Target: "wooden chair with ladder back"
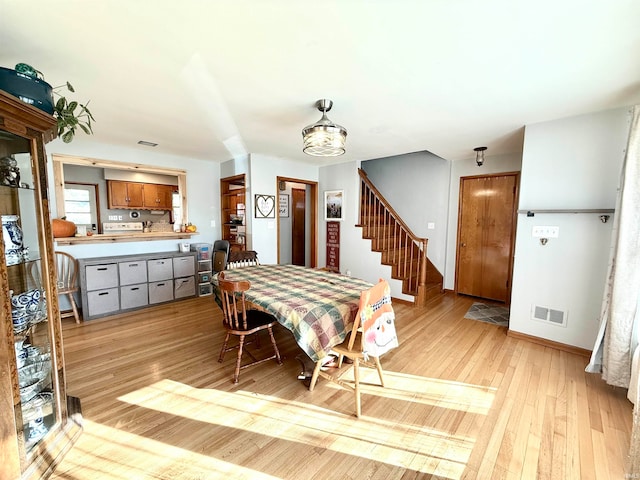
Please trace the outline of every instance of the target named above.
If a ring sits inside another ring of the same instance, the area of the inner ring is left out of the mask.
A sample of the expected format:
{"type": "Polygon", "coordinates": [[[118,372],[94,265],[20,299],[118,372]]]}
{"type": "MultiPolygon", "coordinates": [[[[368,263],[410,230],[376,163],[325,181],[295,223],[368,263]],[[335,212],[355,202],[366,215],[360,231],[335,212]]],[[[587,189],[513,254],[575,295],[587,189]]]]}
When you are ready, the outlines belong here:
{"type": "Polygon", "coordinates": [[[282,361],[273,332],[273,327],[278,323],[275,317],[265,312],[246,308],[245,296],[244,292],[250,288],[250,281],[232,281],[224,279],[224,272],[219,272],[218,277],[218,285],[222,299],[223,322],[227,332],[223,343],[218,361],[223,362],[225,353],[234,349],[238,349],[233,379],[233,383],[238,383],[240,370],[270,360],[274,359],[281,365],[282,361]],[[255,343],[257,348],[260,348],[258,333],[267,329],[273,349],[274,354],[266,358],[257,359],[245,346],[255,343]],[[229,340],[232,335],[238,336],[238,345],[229,346],[229,340]],[[242,357],[245,352],[252,360],[248,363],[242,366],[242,357]],[[255,339],[246,342],[246,337],[255,334],[255,339]]]}

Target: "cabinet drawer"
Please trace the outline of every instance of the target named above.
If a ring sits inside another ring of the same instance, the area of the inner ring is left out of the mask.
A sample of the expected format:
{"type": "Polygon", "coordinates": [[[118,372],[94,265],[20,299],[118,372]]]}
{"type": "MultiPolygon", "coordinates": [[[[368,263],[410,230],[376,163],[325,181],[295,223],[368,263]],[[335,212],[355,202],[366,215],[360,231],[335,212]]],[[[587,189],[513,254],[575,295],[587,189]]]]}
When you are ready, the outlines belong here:
{"type": "Polygon", "coordinates": [[[198,263],[198,270],[199,272],[206,271],[211,272],[212,270],[212,261],[210,260],[199,260],[198,263]]]}
{"type": "Polygon", "coordinates": [[[211,280],[212,276],[211,272],[201,272],[199,273],[198,274],[198,283],[209,283],[211,280]]]}
{"type": "Polygon", "coordinates": [[[173,270],[172,265],[173,263],[171,258],[165,258],[163,259],[147,260],[148,278],[148,282],[156,282],[162,280],[173,279],[173,270]]]}
{"type": "Polygon", "coordinates": [[[143,306],[148,304],[148,287],[146,283],[134,285],[128,285],[120,288],[121,309],[129,309],[143,306]]]}
{"type": "Polygon", "coordinates": [[[85,267],[86,285],[87,291],[105,289],[119,286],[118,285],[118,274],[116,264],[89,265],[85,267]]]}
{"type": "Polygon", "coordinates": [[[173,276],[177,278],[178,277],[182,277],[193,276],[195,273],[195,263],[194,256],[188,255],[190,256],[178,257],[173,257],[173,276]]]}
{"type": "Polygon", "coordinates": [[[91,317],[117,311],[120,309],[119,300],[118,287],[109,289],[90,291],[87,294],[88,312],[88,316],[91,317]]]}
{"type": "Polygon", "coordinates": [[[195,279],[192,275],[191,277],[180,278],[174,279],[174,297],[177,299],[191,296],[195,296],[196,292],[195,285],[195,279]]]}
{"type": "Polygon", "coordinates": [[[120,277],[120,285],[132,285],[147,282],[147,266],[145,260],[135,261],[117,263],[120,277]]]}
{"type": "Polygon", "coordinates": [[[212,284],[208,283],[198,284],[198,295],[200,296],[204,296],[211,295],[213,291],[212,286],[212,284]]]}
{"type": "Polygon", "coordinates": [[[149,303],[152,304],[164,302],[173,300],[173,280],[158,281],[160,282],[151,283],[148,285],[149,291],[149,303]]]}

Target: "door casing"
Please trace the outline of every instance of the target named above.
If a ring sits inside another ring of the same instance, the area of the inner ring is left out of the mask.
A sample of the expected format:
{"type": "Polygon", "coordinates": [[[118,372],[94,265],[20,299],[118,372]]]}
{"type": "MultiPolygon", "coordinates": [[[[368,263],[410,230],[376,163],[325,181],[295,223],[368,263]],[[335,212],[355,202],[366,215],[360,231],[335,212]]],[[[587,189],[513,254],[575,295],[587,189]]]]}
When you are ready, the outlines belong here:
{"type": "Polygon", "coordinates": [[[456,293],[474,296],[502,302],[509,305],[511,293],[519,183],[519,172],[506,172],[487,175],[461,177],[460,184],[456,257],[456,266],[455,289],[456,293]],[[467,195],[473,191],[475,195],[467,195]],[[473,228],[474,221],[477,228],[473,228]]]}
{"type": "MultiPolygon", "coordinates": [[[[318,195],[318,183],[313,181],[289,177],[276,176],[276,192],[281,182],[291,182],[309,185],[309,199],[310,207],[306,214],[310,216],[310,237],[308,240],[310,244],[310,268],[317,268],[317,239],[318,195]]],[[[276,229],[277,233],[277,260],[280,264],[280,221],[279,216],[276,217],[277,223],[276,229]]],[[[276,198],[278,202],[276,211],[279,211],[279,197],[277,194],[276,198]]]]}

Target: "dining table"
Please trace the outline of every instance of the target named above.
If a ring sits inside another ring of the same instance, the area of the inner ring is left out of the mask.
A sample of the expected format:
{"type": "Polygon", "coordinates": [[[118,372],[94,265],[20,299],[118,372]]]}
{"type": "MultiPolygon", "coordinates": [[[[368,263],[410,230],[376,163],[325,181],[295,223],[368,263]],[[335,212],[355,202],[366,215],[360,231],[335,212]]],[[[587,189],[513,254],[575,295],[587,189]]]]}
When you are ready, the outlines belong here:
{"type": "Polygon", "coordinates": [[[371,288],[372,284],[360,279],[325,270],[293,265],[256,265],[224,271],[224,278],[233,281],[250,281],[250,288],[245,293],[245,299],[256,307],[273,315],[281,324],[292,332],[297,343],[312,361],[316,362],[328,356],[332,347],[343,342],[352,328],[359,306],[361,292],[371,288]]]}

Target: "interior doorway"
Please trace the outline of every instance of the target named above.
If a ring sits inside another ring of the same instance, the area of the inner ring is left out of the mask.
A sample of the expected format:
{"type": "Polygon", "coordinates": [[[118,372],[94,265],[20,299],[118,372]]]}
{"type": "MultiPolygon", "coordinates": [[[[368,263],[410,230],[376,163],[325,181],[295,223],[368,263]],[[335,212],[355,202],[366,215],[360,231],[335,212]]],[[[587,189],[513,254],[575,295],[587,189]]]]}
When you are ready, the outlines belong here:
{"type": "Polygon", "coordinates": [[[482,176],[462,177],[460,187],[458,225],[458,237],[456,261],[456,293],[509,303],[510,298],[517,212],[517,201],[519,178],[518,171],[499,174],[482,176]]]}
{"type": "Polygon", "coordinates": [[[294,265],[306,266],[307,262],[306,233],[307,228],[306,205],[306,189],[298,188],[291,188],[291,214],[292,218],[291,231],[291,263],[294,265]]]}
{"type": "Polygon", "coordinates": [[[317,267],[317,182],[287,177],[277,177],[278,197],[277,237],[278,251],[278,264],[291,264],[307,266],[313,268],[317,267]]]}

